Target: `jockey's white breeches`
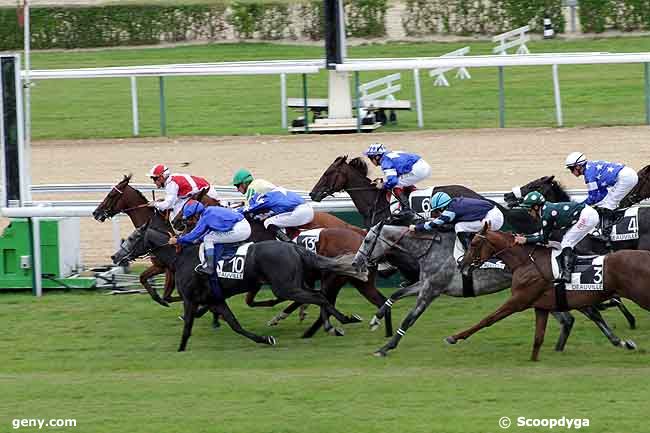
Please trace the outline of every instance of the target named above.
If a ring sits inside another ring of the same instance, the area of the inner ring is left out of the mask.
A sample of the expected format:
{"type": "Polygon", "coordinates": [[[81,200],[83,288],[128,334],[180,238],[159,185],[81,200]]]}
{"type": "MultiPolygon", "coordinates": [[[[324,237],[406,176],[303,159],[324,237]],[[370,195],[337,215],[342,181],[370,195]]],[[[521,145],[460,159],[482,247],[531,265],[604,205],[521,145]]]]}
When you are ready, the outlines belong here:
{"type": "Polygon", "coordinates": [[[635,170],[629,167],[625,167],[619,172],[617,182],[609,189],[608,193],[603,200],[593,206],[614,210],[617,209],[621,201],[636,185],[638,181],[638,176],[635,170]]]}
{"type": "Polygon", "coordinates": [[[235,224],[231,230],[226,232],[218,231],[211,231],[204,237],[203,242],[206,249],[213,249],[215,244],[222,244],[242,242],[248,239],[251,234],[251,228],[249,223],[245,218],[235,224]]]}
{"type": "Polygon", "coordinates": [[[275,215],[264,220],[264,225],[266,229],[270,225],[274,225],[281,228],[288,228],[298,227],[311,222],[314,217],[314,210],[309,204],[305,203],[298,206],[291,212],[275,215]]]}
{"type": "Polygon", "coordinates": [[[412,186],[421,181],[427,178],[432,174],[432,170],[429,164],[423,159],[419,159],[418,161],[414,163],[410,172],[399,176],[398,181],[396,187],[403,187],[412,186]]]}
{"type": "Polygon", "coordinates": [[[484,223],[490,223],[491,227],[491,230],[500,230],[504,222],[504,215],[497,206],[494,206],[485,216],[482,220],[472,221],[465,221],[456,223],[454,227],[456,233],[465,232],[476,233],[483,229],[484,223]]]}
{"type": "Polygon", "coordinates": [[[585,208],[581,211],[578,222],[569,229],[564,236],[561,242],[561,249],[568,247],[573,248],[593,230],[599,224],[599,216],[596,210],[589,206],[585,206],[585,208]]]}

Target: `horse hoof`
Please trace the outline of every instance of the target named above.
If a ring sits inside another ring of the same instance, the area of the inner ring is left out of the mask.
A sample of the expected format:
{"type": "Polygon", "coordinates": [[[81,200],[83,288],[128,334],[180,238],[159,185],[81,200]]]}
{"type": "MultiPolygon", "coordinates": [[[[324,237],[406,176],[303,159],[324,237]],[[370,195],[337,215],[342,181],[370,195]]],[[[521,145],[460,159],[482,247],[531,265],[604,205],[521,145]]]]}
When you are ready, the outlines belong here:
{"type": "Polygon", "coordinates": [[[379,327],[381,325],[381,321],[377,316],[373,316],[369,323],[369,329],[372,331],[376,331],[379,327]]]}
{"type": "Polygon", "coordinates": [[[637,348],[637,346],[635,342],[631,340],[625,340],[623,343],[623,347],[629,350],[636,350],[637,348]]]}
{"type": "Polygon", "coordinates": [[[272,336],[268,336],[266,337],[266,341],[265,343],[271,346],[275,346],[277,344],[277,340],[272,336]]]}
{"type": "Polygon", "coordinates": [[[221,326],[221,325],[219,321],[213,321],[212,323],[212,327],[214,330],[218,330],[221,326]]]}
{"type": "Polygon", "coordinates": [[[327,331],[330,335],[340,337],[345,335],[345,332],[341,329],[334,327],[333,327],[327,331]]]}
{"type": "Polygon", "coordinates": [[[387,356],[387,352],[383,350],[378,350],[373,353],[373,356],[378,357],[385,357],[387,356]]]}
{"type": "Polygon", "coordinates": [[[162,306],[169,308],[170,307],[169,303],[168,303],[164,300],[160,298],[156,298],[158,299],[153,299],[162,306]]]}
{"type": "Polygon", "coordinates": [[[349,319],[350,319],[350,323],[358,323],[363,322],[363,318],[360,316],[356,314],[352,314],[349,319]]]}
{"type": "Polygon", "coordinates": [[[455,337],[451,336],[447,337],[446,336],[445,341],[446,343],[451,345],[452,344],[456,344],[458,341],[455,337]]]}
{"type": "Polygon", "coordinates": [[[184,317],[181,315],[179,315],[178,318],[179,320],[184,322],[184,317]]]}

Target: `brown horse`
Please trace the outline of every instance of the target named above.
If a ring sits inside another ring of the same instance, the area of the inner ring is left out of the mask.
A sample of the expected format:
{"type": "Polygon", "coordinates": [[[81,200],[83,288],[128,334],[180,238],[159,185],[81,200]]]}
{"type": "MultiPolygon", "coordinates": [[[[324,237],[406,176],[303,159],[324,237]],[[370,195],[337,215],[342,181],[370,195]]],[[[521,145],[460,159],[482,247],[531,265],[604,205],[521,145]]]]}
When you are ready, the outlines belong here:
{"type": "MultiPolygon", "coordinates": [[[[315,212],[320,215],[319,222],[334,225],[329,227],[318,226],[313,228],[322,228],[319,239],[316,245],[316,253],[326,257],[334,257],[357,252],[365,237],[365,231],[349,224],[332,215],[321,212],[315,212]],[[348,228],[353,226],[354,230],[348,228]]],[[[376,287],[376,271],[374,270],[369,273],[367,281],[333,274],[324,275],[321,284],[326,297],[334,306],[339,292],[345,284],[349,283],[357,289],[360,294],[372,304],[379,307],[385,303],[386,298],[376,287]]],[[[260,221],[250,220],[252,232],[249,240],[256,242],[275,239],[272,233],[266,230],[260,221]]],[[[247,292],[245,300],[249,307],[269,307],[277,305],[281,301],[276,299],[260,301],[254,301],[259,290],[247,292]]],[[[302,304],[293,302],[269,322],[269,324],[276,324],[287,317],[297,309],[302,304]]],[[[221,205],[203,191],[192,197],[206,206],[221,205]]],[[[322,324],[320,316],[316,321],[302,336],[306,338],[312,337],[322,324]]],[[[388,315],[385,323],[386,336],[392,336],[392,319],[388,315]]]]}
{"type": "MultiPolygon", "coordinates": [[[[128,215],[135,228],[139,227],[148,222],[152,217],[154,213],[153,208],[147,207],[148,200],[142,193],[129,185],[131,179],[131,175],[125,175],[123,179],[117,184],[112,189],[93,212],[93,216],[98,222],[102,222],[113,217],[118,214],[123,213],[128,215]]],[[[181,297],[172,297],[171,295],[174,289],[174,283],[173,272],[169,269],[152,254],[151,259],[152,265],[143,272],[140,276],[140,282],[154,299],[163,306],[169,306],[169,302],[179,301],[181,297]],[[165,272],[165,287],[162,300],[156,291],[149,282],[149,279],[154,276],[165,272]]]]}
{"type": "MultiPolygon", "coordinates": [[[[503,260],[513,273],[511,290],[512,295],[501,307],[474,326],[462,332],[446,338],[447,343],[454,344],[460,340],[466,339],[481,329],[490,326],[514,313],[534,307],[536,315],[536,329],[531,359],[536,362],[539,358],[539,351],[543,342],[549,312],[559,310],[555,294],[551,264],[551,250],[545,247],[514,244],[514,234],[489,230],[487,224],[473,239],[468,253],[463,261],[463,267],[478,266],[494,255],[503,260]]],[[[615,296],[625,297],[633,301],[646,310],[650,310],[650,252],[646,251],[622,250],[605,256],[603,267],[603,291],[568,291],[566,295],[569,308],[576,309],[601,303],[615,296]]]]}

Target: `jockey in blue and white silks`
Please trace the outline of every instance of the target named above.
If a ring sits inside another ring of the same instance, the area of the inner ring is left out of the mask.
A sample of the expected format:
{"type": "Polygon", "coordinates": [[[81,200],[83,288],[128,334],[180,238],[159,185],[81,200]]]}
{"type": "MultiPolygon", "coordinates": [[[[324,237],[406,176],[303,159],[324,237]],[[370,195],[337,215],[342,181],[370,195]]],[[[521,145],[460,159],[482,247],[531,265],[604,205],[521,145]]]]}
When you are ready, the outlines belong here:
{"type": "Polygon", "coordinates": [[[584,179],[588,189],[588,196],[584,203],[600,209],[602,225],[602,237],[609,240],[615,211],[624,197],[635,187],[638,181],[638,177],[635,170],[622,164],[604,161],[588,161],[583,153],[573,152],[566,158],[565,167],[570,170],[573,175],[577,177],[584,175],[584,179]]]}
{"type": "Polygon", "coordinates": [[[224,248],[224,244],[241,242],[247,240],[251,234],[251,226],[242,214],[229,208],[214,206],[204,207],[199,201],[191,200],[183,208],[183,218],[196,225],[193,230],[186,234],[179,236],[177,240],[170,242],[184,245],[193,244],[203,241],[205,261],[202,267],[196,270],[211,275],[214,271],[214,264],[222,255],[224,248]]]}
{"type": "Polygon", "coordinates": [[[459,240],[466,251],[469,245],[472,234],[481,230],[486,222],[490,223],[491,230],[498,230],[503,226],[504,220],[503,214],[495,204],[485,200],[461,197],[451,198],[447,193],[441,192],[437,192],[431,196],[431,206],[433,219],[429,221],[415,225],[411,225],[409,229],[416,232],[431,231],[436,227],[446,224],[454,223],[454,229],[458,236],[459,240]]]}
{"type": "Polygon", "coordinates": [[[280,187],[278,187],[264,194],[257,194],[252,197],[250,203],[247,207],[243,208],[241,212],[250,214],[254,219],[263,220],[265,228],[273,232],[278,239],[286,241],[290,240],[287,235],[280,230],[282,228],[289,228],[298,227],[310,223],[314,217],[314,213],[313,209],[302,197],[295,193],[280,187]]]}
{"type": "Polygon", "coordinates": [[[408,203],[408,196],[414,189],[416,183],[429,177],[432,171],[430,165],[418,155],[405,152],[388,150],[383,144],[376,143],[369,146],[364,153],[375,166],[380,166],[386,179],[378,187],[389,191],[393,190],[396,196],[404,203],[408,203]]]}

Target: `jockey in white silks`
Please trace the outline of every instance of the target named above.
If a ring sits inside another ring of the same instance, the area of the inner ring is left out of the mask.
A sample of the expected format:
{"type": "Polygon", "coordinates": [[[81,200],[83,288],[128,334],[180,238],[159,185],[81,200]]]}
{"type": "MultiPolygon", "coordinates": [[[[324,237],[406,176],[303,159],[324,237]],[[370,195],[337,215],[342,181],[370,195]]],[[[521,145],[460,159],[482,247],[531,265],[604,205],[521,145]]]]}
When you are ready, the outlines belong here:
{"type": "Polygon", "coordinates": [[[156,164],[150,171],[148,175],[154,182],[157,187],[165,189],[165,198],[161,201],[155,201],[149,202],[149,206],[161,211],[171,210],[169,219],[171,221],[178,215],[189,198],[200,191],[206,189],[208,190],[207,195],[212,198],[218,200],[216,193],[207,180],[201,177],[184,174],[172,174],[168,167],[162,164],[156,164]]]}

